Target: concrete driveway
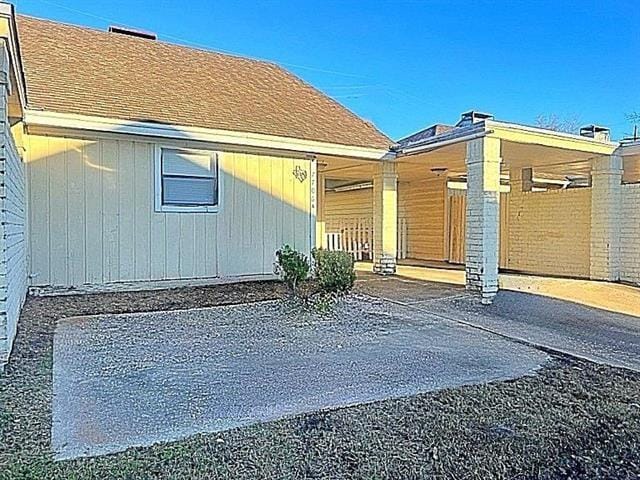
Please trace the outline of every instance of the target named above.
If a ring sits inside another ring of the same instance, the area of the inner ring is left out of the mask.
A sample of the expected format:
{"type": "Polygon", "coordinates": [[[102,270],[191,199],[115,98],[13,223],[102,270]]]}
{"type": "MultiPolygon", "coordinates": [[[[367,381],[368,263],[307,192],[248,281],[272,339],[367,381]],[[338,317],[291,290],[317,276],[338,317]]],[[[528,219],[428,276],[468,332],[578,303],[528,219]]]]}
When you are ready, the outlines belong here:
{"type": "Polygon", "coordinates": [[[535,371],[549,358],[538,350],[404,306],[366,296],[357,296],[341,303],[331,315],[312,314],[277,301],[182,311],[70,318],[59,322],[54,338],[52,443],[57,459],[104,454],[136,446],[177,439],[201,432],[214,432],[291,415],[470,384],[515,378],[535,371]]]}
{"type": "MultiPolygon", "coordinates": [[[[482,306],[459,285],[427,281],[399,276],[383,278],[365,273],[359,274],[360,282],[358,288],[372,295],[410,305],[414,308],[453,320],[463,322],[498,333],[601,363],[634,369],[640,371],[640,317],[613,312],[584,305],[582,296],[586,290],[580,288],[575,302],[546,297],[545,290],[535,289],[539,294],[525,293],[521,291],[501,290],[492,306],[482,306]]],[[[624,291],[626,295],[640,295],[640,290],[625,286],[606,284],[599,282],[590,282],[587,292],[598,290],[600,297],[611,290],[624,291]],[[637,291],[627,292],[628,288],[637,291]]],[[[565,289],[563,295],[569,298],[569,290],[565,289]]],[[[525,282],[521,278],[522,289],[525,282]]],[[[537,284],[546,284],[540,280],[537,284]]],[[[551,279],[553,285],[556,279],[551,279]]]]}

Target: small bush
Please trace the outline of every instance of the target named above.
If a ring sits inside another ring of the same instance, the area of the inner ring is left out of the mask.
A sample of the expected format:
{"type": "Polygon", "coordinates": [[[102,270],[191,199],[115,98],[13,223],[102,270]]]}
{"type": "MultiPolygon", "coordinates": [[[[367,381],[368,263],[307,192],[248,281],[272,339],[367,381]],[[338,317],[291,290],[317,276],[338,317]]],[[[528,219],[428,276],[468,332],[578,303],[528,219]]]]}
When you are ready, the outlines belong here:
{"type": "Polygon", "coordinates": [[[349,253],[341,251],[329,251],[316,248],[313,252],[313,256],[315,264],[315,276],[321,289],[326,292],[337,293],[341,293],[348,292],[353,287],[356,277],[353,258],[349,253]]]}
{"type": "Polygon", "coordinates": [[[276,252],[276,262],[274,265],[274,272],[279,275],[291,290],[293,294],[297,296],[300,283],[304,281],[308,277],[310,270],[310,264],[306,255],[293,249],[288,245],[284,245],[281,249],[276,252]]]}

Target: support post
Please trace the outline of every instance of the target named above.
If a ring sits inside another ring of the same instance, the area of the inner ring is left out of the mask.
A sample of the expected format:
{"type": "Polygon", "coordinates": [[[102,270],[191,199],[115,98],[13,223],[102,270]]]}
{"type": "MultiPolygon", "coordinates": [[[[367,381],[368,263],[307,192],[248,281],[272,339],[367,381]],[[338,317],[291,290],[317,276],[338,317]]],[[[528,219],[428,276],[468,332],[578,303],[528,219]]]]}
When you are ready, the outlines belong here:
{"type": "Polygon", "coordinates": [[[595,280],[618,281],[620,277],[620,237],[623,164],[622,156],[612,155],[594,160],[592,164],[591,211],[591,244],[590,277],[595,280]]]}
{"type": "Polygon", "coordinates": [[[396,270],[397,244],[397,175],[395,161],[381,161],[376,167],[376,171],[373,178],[373,200],[374,218],[373,227],[374,231],[373,252],[373,272],[383,275],[395,274],[396,270]]]}
{"type": "Polygon", "coordinates": [[[466,265],[465,269],[467,289],[480,293],[483,304],[490,304],[498,291],[500,196],[501,139],[487,137],[467,142],[466,164],[467,168],[467,198],[466,221],[466,265]]]}
{"type": "Polygon", "coordinates": [[[326,249],[326,231],[325,208],[325,197],[326,181],[324,173],[323,174],[319,166],[317,171],[316,194],[316,237],[315,244],[316,248],[321,248],[326,249]]]}

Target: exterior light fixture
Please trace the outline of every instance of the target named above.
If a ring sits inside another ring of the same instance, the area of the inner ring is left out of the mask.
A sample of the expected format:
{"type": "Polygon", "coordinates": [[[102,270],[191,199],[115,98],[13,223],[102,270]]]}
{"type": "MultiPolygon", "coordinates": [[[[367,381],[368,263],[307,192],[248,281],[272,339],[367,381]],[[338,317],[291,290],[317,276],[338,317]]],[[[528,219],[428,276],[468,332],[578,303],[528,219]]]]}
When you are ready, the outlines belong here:
{"type": "Polygon", "coordinates": [[[437,176],[440,176],[446,173],[448,169],[445,167],[433,167],[432,169],[431,167],[431,172],[437,176]]]}

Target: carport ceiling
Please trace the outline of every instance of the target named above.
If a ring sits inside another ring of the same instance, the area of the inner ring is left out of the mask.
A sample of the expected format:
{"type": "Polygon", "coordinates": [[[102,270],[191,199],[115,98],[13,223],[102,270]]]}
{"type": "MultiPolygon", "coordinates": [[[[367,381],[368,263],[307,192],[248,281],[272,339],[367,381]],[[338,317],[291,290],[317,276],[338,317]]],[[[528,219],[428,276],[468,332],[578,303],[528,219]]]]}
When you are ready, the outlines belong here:
{"type": "Polygon", "coordinates": [[[580,176],[590,175],[592,161],[601,155],[590,152],[584,152],[532,144],[502,141],[503,171],[507,171],[511,168],[533,168],[535,172],[557,175],[580,176]]]}
{"type": "Polygon", "coordinates": [[[344,180],[371,181],[374,173],[375,167],[378,161],[366,161],[340,157],[320,156],[317,159],[319,167],[319,171],[323,173],[326,179],[335,180],[344,180]]]}
{"type": "Polygon", "coordinates": [[[465,163],[466,151],[466,143],[457,143],[426,152],[407,156],[402,156],[398,158],[398,175],[400,181],[407,181],[418,180],[426,178],[432,178],[437,175],[432,170],[446,168],[446,176],[457,176],[466,175],[466,167],[465,163]]]}
{"type": "MultiPolygon", "coordinates": [[[[590,174],[592,160],[599,157],[598,154],[532,144],[521,143],[502,140],[502,154],[503,160],[502,171],[507,174],[510,168],[534,168],[535,172],[557,176],[585,176],[590,174]]],[[[434,177],[433,169],[445,168],[448,176],[456,177],[465,176],[466,172],[465,158],[466,154],[466,143],[462,142],[426,152],[405,156],[398,159],[398,170],[400,181],[406,181],[434,177]]]]}

